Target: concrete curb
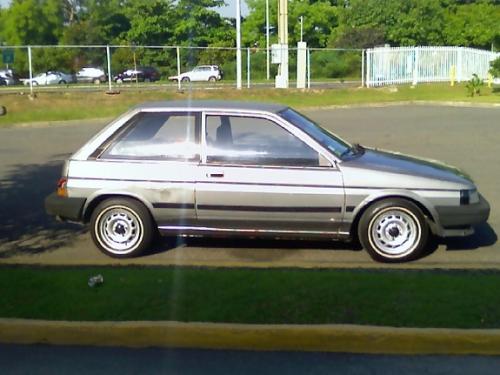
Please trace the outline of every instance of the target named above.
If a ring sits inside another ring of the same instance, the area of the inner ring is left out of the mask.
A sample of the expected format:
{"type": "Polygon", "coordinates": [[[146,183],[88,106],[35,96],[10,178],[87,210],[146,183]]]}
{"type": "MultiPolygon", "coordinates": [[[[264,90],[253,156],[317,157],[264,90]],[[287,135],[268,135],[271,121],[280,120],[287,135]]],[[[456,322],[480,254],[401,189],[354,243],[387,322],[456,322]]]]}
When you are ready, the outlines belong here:
{"type": "Polygon", "coordinates": [[[134,347],[168,347],[253,350],[266,351],[308,351],[387,354],[441,354],[456,355],[460,354],[491,355],[500,355],[500,330],[412,328],[403,328],[345,325],[256,325],[213,323],[193,323],[144,321],[134,322],[79,322],[7,319],[0,319],[0,343],[109,346],[134,347]]]}

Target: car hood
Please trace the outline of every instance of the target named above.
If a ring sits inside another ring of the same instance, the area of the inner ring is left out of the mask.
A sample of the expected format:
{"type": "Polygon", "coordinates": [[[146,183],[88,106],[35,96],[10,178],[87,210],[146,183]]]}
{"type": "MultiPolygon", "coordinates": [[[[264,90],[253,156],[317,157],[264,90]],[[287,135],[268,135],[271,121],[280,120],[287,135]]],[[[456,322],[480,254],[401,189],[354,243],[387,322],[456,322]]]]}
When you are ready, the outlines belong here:
{"type": "MultiPolygon", "coordinates": [[[[373,172],[384,172],[388,175],[403,175],[429,180],[437,180],[443,182],[473,185],[470,177],[459,169],[434,160],[426,159],[389,151],[372,149],[365,148],[363,152],[355,155],[343,161],[342,165],[348,168],[361,169],[369,170],[373,172]]],[[[386,182],[398,185],[397,179],[386,182]]]]}

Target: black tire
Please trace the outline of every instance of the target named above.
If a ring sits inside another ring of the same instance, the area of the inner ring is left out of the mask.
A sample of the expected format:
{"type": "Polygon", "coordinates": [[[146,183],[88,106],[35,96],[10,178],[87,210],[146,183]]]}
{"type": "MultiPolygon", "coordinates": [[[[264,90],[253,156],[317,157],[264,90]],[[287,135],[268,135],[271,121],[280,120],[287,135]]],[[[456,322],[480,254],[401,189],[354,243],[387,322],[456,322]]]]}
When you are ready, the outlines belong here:
{"type": "Polygon", "coordinates": [[[380,262],[391,263],[405,262],[416,259],[424,254],[429,237],[429,229],[424,215],[420,209],[413,203],[404,199],[392,198],[376,202],[369,207],[363,214],[359,222],[358,229],[358,237],[362,245],[373,259],[380,262]]]}
{"type": "Polygon", "coordinates": [[[92,82],[97,85],[97,84],[101,84],[101,80],[98,78],[94,78],[92,82]]]}
{"type": "Polygon", "coordinates": [[[65,84],[68,83],[64,80],[61,80],[57,83],[61,84],[65,84]]]}
{"type": "Polygon", "coordinates": [[[147,208],[141,203],[133,199],[127,198],[110,198],[99,203],[92,213],[90,221],[90,229],[92,238],[97,247],[106,255],[116,258],[126,258],[135,257],[141,254],[150,247],[157,231],[156,226],[147,208]]]}
{"type": "Polygon", "coordinates": [[[190,78],[188,77],[183,77],[181,80],[181,82],[187,82],[185,83],[190,82],[190,78]]]}
{"type": "Polygon", "coordinates": [[[212,76],[210,77],[209,77],[208,81],[211,82],[216,82],[217,78],[216,80],[216,77],[212,76]]]}

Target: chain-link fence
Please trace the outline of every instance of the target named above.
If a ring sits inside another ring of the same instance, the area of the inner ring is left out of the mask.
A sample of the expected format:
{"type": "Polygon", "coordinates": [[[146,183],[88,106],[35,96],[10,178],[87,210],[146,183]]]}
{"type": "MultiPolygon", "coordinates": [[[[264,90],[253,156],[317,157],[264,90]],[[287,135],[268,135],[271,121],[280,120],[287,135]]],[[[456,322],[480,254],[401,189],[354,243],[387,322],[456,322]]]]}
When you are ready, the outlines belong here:
{"type": "MultiPolygon", "coordinates": [[[[0,46],[2,53],[9,52],[12,60],[0,68],[0,72],[8,72],[16,78],[7,84],[30,86],[31,90],[58,89],[99,89],[112,90],[122,87],[131,87],[135,85],[143,87],[162,87],[175,89],[187,86],[235,86],[237,70],[236,63],[236,48],[168,46],[70,45],[69,46],[0,46]],[[211,67],[218,70],[215,75],[195,75],[192,71],[199,66],[211,67]]],[[[307,49],[307,87],[354,81],[360,84],[363,54],[361,50],[307,49]]],[[[242,53],[242,77],[243,87],[274,86],[274,78],[278,73],[278,65],[268,63],[268,54],[265,48],[243,48],[242,53]]],[[[297,48],[289,48],[289,77],[290,87],[294,87],[297,74],[297,48]]]]}

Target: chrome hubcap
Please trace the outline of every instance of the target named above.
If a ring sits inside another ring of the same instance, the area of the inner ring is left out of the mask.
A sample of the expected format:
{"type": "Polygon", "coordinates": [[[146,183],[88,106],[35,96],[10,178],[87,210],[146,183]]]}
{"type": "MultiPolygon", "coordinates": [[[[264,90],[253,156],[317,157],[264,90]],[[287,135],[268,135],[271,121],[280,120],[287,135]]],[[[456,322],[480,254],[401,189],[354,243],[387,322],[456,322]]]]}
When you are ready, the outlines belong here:
{"type": "Polygon", "coordinates": [[[130,211],[125,207],[111,207],[101,213],[97,222],[100,242],[109,251],[115,253],[124,254],[133,251],[139,243],[143,235],[142,224],[134,212],[130,211]]]}
{"type": "Polygon", "coordinates": [[[406,255],[415,249],[420,239],[421,232],[418,220],[413,213],[403,208],[388,208],[377,214],[372,220],[370,224],[370,240],[374,248],[385,255],[394,257],[406,255]]]}

